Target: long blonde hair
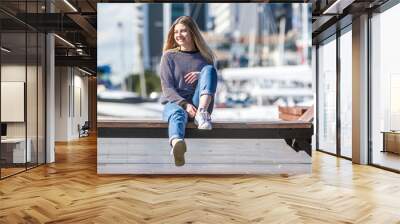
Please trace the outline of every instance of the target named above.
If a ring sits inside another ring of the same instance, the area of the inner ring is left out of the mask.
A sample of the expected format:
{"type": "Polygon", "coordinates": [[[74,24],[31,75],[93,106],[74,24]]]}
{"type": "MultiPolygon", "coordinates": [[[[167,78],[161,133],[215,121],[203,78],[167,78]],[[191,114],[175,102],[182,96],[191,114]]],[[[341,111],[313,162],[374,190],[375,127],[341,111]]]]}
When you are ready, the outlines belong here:
{"type": "Polygon", "coordinates": [[[193,19],[191,17],[187,16],[181,16],[175,20],[168,32],[167,38],[164,44],[163,51],[164,52],[165,52],[172,49],[179,49],[179,45],[175,42],[174,37],[174,29],[177,24],[181,24],[185,25],[187,29],[188,29],[193,41],[195,46],[199,51],[202,56],[211,64],[213,64],[215,60],[215,56],[211,49],[208,46],[203,38],[197,25],[193,19]]]}

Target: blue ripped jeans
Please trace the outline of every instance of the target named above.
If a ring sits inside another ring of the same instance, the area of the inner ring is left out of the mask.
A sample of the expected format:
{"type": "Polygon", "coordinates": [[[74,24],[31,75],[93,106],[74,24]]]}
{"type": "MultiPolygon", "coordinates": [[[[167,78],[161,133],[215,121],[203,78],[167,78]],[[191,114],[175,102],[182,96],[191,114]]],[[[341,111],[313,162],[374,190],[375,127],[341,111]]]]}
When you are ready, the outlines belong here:
{"type": "MultiPolygon", "coordinates": [[[[202,69],[200,73],[196,89],[191,99],[185,99],[190,103],[191,103],[197,108],[198,108],[201,95],[207,94],[212,96],[212,99],[208,108],[210,115],[213,109],[214,100],[214,96],[216,91],[217,83],[217,73],[214,67],[210,65],[205,65],[202,69]]],[[[186,125],[188,121],[188,115],[186,111],[182,107],[175,103],[169,102],[165,106],[163,113],[163,120],[169,122],[168,131],[169,135],[169,139],[170,145],[172,140],[177,138],[184,139],[186,125]]]]}

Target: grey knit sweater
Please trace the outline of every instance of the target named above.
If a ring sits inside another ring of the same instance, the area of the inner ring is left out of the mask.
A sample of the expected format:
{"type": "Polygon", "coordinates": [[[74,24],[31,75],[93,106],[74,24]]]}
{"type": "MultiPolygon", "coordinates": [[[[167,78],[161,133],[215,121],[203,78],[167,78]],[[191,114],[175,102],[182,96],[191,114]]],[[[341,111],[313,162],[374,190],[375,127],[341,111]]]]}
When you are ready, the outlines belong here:
{"type": "Polygon", "coordinates": [[[160,73],[162,92],[161,103],[164,104],[168,102],[173,102],[183,106],[188,102],[184,99],[191,99],[194,93],[197,83],[197,81],[192,84],[185,83],[184,76],[190,72],[194,72],[195,71],[200,72],[205,65],[209,64],[198,51],[194,52],[189,52],[174,50],[169,50],[163,54],[161,61],[160,73]]]}

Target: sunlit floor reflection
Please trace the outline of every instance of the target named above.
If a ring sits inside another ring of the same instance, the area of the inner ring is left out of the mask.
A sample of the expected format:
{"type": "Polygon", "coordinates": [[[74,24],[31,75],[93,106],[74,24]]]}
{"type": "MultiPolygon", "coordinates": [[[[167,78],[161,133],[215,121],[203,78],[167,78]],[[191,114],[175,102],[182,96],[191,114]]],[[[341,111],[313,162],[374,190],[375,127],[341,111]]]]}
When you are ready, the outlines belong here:
{"type": "Polygon", "coordinates": [[[398,154],[393,153],[389,152],[383,152],[376,150],[373,154],[373,164],[375,164],[393,169],[400,170],[400,155],[398,154]]]}

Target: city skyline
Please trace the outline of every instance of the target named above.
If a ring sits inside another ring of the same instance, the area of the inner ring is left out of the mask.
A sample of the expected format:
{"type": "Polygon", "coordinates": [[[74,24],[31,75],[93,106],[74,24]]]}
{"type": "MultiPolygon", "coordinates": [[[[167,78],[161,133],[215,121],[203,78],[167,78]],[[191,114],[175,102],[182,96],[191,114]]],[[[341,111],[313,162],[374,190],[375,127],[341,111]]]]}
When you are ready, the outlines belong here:
{"type": "MultiPolygon", "coordinates": [[[[206,20],[209,35],[240,35],[251,40],[251,36],[255,31],[249,28],[249,22],[256,20],[256,13],[251,14],[254,16],[243,16],[245,12],[254,11],[258,10],[259,4],[251,3],[244,3],[232,5],[226,4],[218,4],[218,8],[213,4],[207,4],[206,7],[198,7],[198,4],[191,5],[187,3],[178,3],[156,4],[134,3],[111,4],[104,3],[99,4],[98,29],[98,66],[109,65],[112,67],[112,72],[117,76],[112,78],[122,81],[123,77],[129,74],[141,72],[141,66],[156,72],[161,54],[162,46],[166,32],[166,28],[169,28],[170,24],[177,16],[185,14],[192,15],[192,14],[205,16],[207,18],[197,18],[201,21],[206,20]],[[141,38],[134,34],[138,32],[142,33],[141,38]],[[230,20],[223,21],[224,18],[229,16],[230,20]],[[202,15],[198,9],[206,11],[202,15]],[[122,24],[123,28],[118,27],[118,23],[122,24]],[[157,35],[163,30],[162,36],[157,35]],[[155,13],[163,15],[154,16],[155,13]],[[137,46],[142,46],[139,50],[137,46]]],[[[284,15],[288,18],[285,22],[290,25],[283,26],[291,28],[295,25],[298,26],[299,22],[293,21],[292,14],[286,16],[285,12],[292,12],[293,4],[289,5],[281,4],[271,4],[270,8],[279,8],[278,12],[273,15],[265,15],[261,19],[266,19],[273,20],[273,16],[280,18],[284,15]]],[[[263,35],[273,32],[276,36],[278,28],[275,22],[265,23],[261,24],[262,29],[267,29],[263,35]]],[[[251,52],[244,51],[233,45],[232,48],[238,50],[242,54],[251,55],[251,52]]],[[[261,55],[264,50],[258,50],[257,54],[261,55]]],[[[213,46],[215,51],[219,46],[213,46]]],[[[282,60],[279,56],[276,60],[282,60]]],[[[293,14],[293,18],[297,18],[293,14]]],[[[251,45],[249,50],[252,50],[251,45]]]]}

